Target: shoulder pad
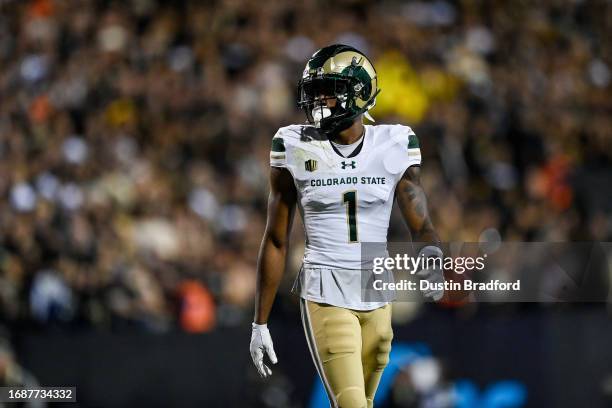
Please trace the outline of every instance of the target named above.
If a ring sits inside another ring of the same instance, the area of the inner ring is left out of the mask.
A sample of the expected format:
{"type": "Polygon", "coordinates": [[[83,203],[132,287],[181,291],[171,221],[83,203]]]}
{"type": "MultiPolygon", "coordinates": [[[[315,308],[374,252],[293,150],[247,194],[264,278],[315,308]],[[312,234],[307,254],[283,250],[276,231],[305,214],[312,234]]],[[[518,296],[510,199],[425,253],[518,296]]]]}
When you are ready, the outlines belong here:
{"type": "Polygon", "coordinates": [[[421,155],[419,139],[412,129],[408,126],[400,125],[394,125],[392,128],[392,136],[402,152],[406,155],[408,166],[417,165],[421,165],[421,155]]]}
{"type": "Polygon", "coordinates": [[[272,138],[270,152],[270,165],[276,167],[287,167],[287,149],[300,142],[301,136],[303,132],[303,125],[289,125],[291,126],[281,127],[272,138]]]}

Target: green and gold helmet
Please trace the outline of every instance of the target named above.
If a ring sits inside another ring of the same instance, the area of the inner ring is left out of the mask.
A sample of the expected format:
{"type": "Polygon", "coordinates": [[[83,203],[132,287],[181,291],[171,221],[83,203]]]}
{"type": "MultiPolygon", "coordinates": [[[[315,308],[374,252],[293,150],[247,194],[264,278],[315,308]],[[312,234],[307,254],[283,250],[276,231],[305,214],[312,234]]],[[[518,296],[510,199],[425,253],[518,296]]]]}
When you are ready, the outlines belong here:
{"type": "Polygon", "coordinates": [[[377,77],[376,72],[372,64],[366,56],[354,48],[346,45],[336,44],[321,48],[308,61],[298,85],[298,106],[305,111],[308,122],[327,134],[339,132],[351,126],[356,117],[365,113],[375,105],[376,96],[380,91],[377,86],[377,77]],[[328,107],[327,99],[336,99],[335,107],[328,107]]]}

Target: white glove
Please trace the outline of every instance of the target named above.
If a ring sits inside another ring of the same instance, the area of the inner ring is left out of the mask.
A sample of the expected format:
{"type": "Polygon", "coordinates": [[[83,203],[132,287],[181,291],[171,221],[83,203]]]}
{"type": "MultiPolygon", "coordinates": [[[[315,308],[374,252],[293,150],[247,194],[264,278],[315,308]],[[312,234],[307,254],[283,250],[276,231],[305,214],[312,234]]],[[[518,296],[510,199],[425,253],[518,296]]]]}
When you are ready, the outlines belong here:
{"type": "Polygon", "coordinates": [[[277,364],[277,358],[273,347],[273,343],[268,329],[266,324],[260,325],[252,322],[252,332],[250,346],[250,351],[253,362],[259,373],[262,378],[266,378],[272,374],[271,369],[263,363],[264,352],[266,353],[273,364],[277,364]]]}
{"type": "MultiPolygon", "coordinates": [[[[421,280],[425,280],[429,282],[429,288],[422,291],[424,297],[438,302],[444,296],[444,289],[438,289],[438,287],[443,288],[444,281],[444,276],[443,269],[438,267],[438,263],[436,261],[436,267],[429,268],[425,268],[417,272],[416,274],[421,280]]],[[[438,247],[432,246],[427,246],[420,251],[419,256],[423,255],[425,259],[435,257],[442,257],[443,253],[438,247]]]]}

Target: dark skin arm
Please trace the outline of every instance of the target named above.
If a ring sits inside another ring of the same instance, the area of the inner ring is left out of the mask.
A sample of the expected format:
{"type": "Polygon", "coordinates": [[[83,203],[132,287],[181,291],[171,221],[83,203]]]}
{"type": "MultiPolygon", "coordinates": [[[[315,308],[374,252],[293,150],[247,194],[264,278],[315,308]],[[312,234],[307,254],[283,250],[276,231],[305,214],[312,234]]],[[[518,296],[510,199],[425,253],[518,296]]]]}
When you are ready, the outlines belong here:
{"type": "Polygon", "coordinates": [[[291,173],[285,169],[272,167],[270,173],[270,192],[268,200],[267,222],[258,258],[257,269],[257,284],[255,300],[255,308],[254,323],[263,324],[267,323],[277,290],[284,271],[289,238],[294,214],[297,194],[291,173]]]}
{"type": "Polygon", "coordinates": [[[427,203],[427,199],[420,183],[420,166],[410,166],[404,173],[396,188],[395,192],[398,205],[403,217],[407,224],[412,234],[413,242],[417,242],[431,244],[438,246],[440,242],[439,238],[434,228],[430,218],[427,203]]]}

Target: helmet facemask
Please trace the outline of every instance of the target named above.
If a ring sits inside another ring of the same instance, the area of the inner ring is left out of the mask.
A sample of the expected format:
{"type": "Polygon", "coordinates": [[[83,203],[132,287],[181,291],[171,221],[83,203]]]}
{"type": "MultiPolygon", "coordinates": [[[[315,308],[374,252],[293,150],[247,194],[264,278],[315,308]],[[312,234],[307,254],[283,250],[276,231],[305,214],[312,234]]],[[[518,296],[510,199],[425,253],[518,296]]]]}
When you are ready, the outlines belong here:
{"type": "Polygon", "coordinates": [[[351,80],[337,75],[322,75],[304,78],[299,84],[298,88],[299,94],[298,106],[305,111],[308,122],[325,133],[341,130],[343,129],[338,129],[339,122],[345,121],[351,115],[353,106],[354,94],[351,92],[352,88],[351,80]]]}

